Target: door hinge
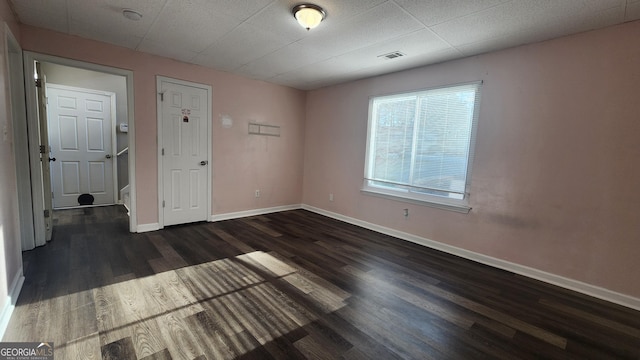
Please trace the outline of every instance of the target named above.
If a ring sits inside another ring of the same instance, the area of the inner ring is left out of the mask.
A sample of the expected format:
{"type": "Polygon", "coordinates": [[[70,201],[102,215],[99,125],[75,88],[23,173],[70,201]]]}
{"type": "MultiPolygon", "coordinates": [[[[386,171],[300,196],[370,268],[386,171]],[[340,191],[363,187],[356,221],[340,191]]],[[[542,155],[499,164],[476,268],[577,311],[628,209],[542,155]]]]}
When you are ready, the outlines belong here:
{"type": "Polygon", "coordinates": [[[162,148],[161,153],[162,156],[166,155],[165,154],[165,150],[166,149],[162,148]]]}
{"type": "Polygon", "coordinates": [[[163,209],[165,206],[165,202],[163,199],[162,204],[163,209]]]}
{"type": "Polygon", "coordinates": [[[164,92],[160,92],[162,93],[159,93],[160,97],[160,101],[163,102],[164,100],[164,92]]]}
{"type": "Polygon", "coordinates": [[[40,145],[39,150],[41,154],[45,154],[47,153],[46,148],[46,146],[44,145],[40,145]]]}
{"type": "Polygon", "coordinates": [[[39,88],[43,87],[42,86],[42,80],[40,79],[35,79],[35,86],[39,88]]]}
{"type": "Polygon", "coordinates": [[[47,218],[51,215],[50,214],[49,210],[44,210],[44,217],[47,218]]]}

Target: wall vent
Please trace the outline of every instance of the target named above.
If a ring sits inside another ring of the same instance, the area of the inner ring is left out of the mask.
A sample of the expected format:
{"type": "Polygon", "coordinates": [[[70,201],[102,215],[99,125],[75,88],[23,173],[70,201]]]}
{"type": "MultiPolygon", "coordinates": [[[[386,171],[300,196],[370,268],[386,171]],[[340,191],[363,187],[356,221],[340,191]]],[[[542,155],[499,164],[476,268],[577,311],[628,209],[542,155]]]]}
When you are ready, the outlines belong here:
{"type": "Polygon", "coordinates": [[[253,123],[249,123],[248,132],[251,135],[260,135],[273,136],[280,137],[280,126],[261,124],[253,123]]]}
{"type": "Polygon", "coordinates": [[[394,59],[400,57],[405,56],[405,54],[399,51],[396,51],[385,54],[379,55],[378,58],[382,58],[387,60],[394,59]]]}

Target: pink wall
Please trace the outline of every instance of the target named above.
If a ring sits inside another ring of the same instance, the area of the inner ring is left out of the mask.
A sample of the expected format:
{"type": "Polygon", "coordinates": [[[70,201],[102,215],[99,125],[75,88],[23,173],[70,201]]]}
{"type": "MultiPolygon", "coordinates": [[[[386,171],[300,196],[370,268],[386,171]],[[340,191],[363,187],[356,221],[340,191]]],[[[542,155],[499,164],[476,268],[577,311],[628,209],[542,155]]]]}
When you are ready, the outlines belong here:
{"type": "MultiPolygon", "coordinates": [[[[638,91],[640,54],[640,21],[619,26],[456,61],[321,89],[307,93],[76,37],[21,25],[21,45],[27,50],[132,70],[134,74],[136,141],[138,224],[157,222],[157,184],[155,76],[160,75],[213,85],[214,214],[305,202],[313,206],[605,288],[640,298],[640,268],[635,264],[640,256],[639,182],[640,132],[638,91]],[[471,194],[471,214],[459,214],[361,194],[366,136],[368,96],[481,79],[484,80],[471,194]],[[245,132],[249,119],[282,125],[282,138],[249,137],[245,132]],[[221,128],[219,114],[228,114],[236,121],[232,129],[221,128]],[[261,188],[262,198],[254,199],[253,190],[261,188]],[[405,220],[401,209],[409,207],[411,215],[405,220]],[[334,193],[334,202],[328,202],[328,193],[334,193]]],[[[3,223],[15,213],[15,206],[1,204],[3,223]]],[[[13,168],[3,142],[2,168],[13,168]]],[[[15,236],[16,224],[12,224],[9,236],[15,236]]]]}
{"type": "Polygon", "coordinates": [[[10,287],[16,277],[21,271],[22,262],[18,204],[12,122],[9,92],[10,87],[8,75],[8,62],[5,52],[5,24],[9,25],[10,32],[18,39],[20,35],[15,19],[6,2],[0,0],[0,117],[0,273],[0,312],[4,310],[7,303],[10,287]]]}
{"type": "Polygon", "coordinates": [[[321,89],[308,94],[307,107],[303,203],[351,217],[605,288],[640,299],[640,240],[640,165],[640,66],[640,21],[564,38],[321,89]],[[470,201],[473,210],[467,215],[365,195],[360,192],[363,177],[369,96],[477,80],[484,79],[470,201]],[[410,218],[403,218],[402,208],[410,208],[410,218]],[[334,193],[334,203],[328,200],[328,193],[334,193]]]}
{"type": "Polygon", "coordinates": [[[245,78],[199,66],[188,64],[103,43],[23,25],[21,29],[23,49],[41,53],[130,70],[134,72],[136,148],[137,214],[138,225],[158,222],[157,152],[156,75],[165,76],[210,85],[213,89],[212,107],[213,111],[213,213],[217,214],[301,203],[302,193],[302,175],[305,98],[305,93],[294,89],[245,78]],[[281,126],[282,136],[278,138],[247,135],[249,120],[281,126]],[[231,129],[221,128],[220,114],[230,115],[235,122],[231,129]],[[261,197],[256,199],[253,192],[257,189],[261,189],[261,197]]]}

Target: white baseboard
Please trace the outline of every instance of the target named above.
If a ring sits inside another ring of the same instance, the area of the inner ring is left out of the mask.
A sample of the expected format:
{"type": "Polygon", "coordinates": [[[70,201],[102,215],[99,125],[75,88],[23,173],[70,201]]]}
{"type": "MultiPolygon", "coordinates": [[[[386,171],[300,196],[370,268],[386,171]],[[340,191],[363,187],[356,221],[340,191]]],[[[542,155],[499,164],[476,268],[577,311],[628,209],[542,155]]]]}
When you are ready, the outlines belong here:
{"type": "MultiPolygon", "coordinates": [[[[248,210],[246,211],[227,213],[211,215],[207,221],[211,222],[226,220],[260,215],[277,212],[292,210],[301,209],[301,204],[295,204],[293,205],[289,205],[266,208],[248,210]]],[[[136,231],[139,233],[154,231],[162,229],[158,223],[151,223],[149,224],[139,224],[136,231]]]]}
{"type": "Polygon", "coordinates": [[[159,223],[151,223],[149,224],[138,224],[136,228],[136,232],[139,233],[154,231],[161,229],[159,223]]]}
{"type": "Polygon", "coordinates": [[[463,249],[418,236],[335,213],[308,205],[304,204],[301,207],[306,210],[342,221],[411,242],[458,256],[480,263],[538,280],[611,302],[617,304],[637,310],[640,310],[640,299],[604,288],[561,276],[493,257],[463,249]]]}
{"type": "Polygon", "coordinates": [[[292,205],[289,205],[249,210],[237,212],[218,214],[211,215],[210,220],[208,220],[212,222],[233,219],[254,216],[284,211],[294,210],[303,208],[300,204],[296,204],[292,205]]]}
{"type": "Polygon", "coordinates": [[[6,331],[12,314],[16,303],[20,293],[25,279],[23,275],[23,269],[21,266],[10,286],[8,289],[8,294],[7,301],[0,315],[0,340],[3,338],[6,331]]]}

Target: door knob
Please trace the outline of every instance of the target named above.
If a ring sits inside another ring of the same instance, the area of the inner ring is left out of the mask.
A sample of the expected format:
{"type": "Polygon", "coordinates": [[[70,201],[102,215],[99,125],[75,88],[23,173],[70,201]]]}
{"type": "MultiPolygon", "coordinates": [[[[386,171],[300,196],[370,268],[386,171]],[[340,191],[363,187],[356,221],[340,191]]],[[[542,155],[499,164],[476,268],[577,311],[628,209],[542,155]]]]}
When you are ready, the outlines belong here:
{"type": "Polygon", "coordinates": [[[107,154],[105,157],[108,159],[111,159],[112,157],[112,155],[111,154],[107,154]]]}
{"type": "Polygon", "coordinates": [[[56,159],[54,156],[53,158],[49,157],[48,159],[51,163],[51,161],[56,161],[56,159]]]}
{"type": "Polygon", "coordinates": [[[208,161],[201,161],[199,164],[202,166],[204,166],[208,164],[208,161]]]}

